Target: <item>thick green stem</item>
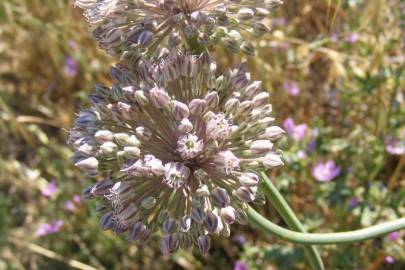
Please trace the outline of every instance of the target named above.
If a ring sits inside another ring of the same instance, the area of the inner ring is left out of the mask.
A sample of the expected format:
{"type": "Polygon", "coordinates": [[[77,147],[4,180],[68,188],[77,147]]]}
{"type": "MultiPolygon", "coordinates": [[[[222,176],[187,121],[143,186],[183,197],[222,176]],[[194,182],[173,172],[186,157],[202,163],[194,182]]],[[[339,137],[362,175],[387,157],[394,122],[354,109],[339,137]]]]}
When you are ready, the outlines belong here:
{"type": "MultiPolygon", "coordinates": [[[[262,172],[261,175],[263,182],[262,187],[267,197],[275,208],[282,218],[291,229],[301,232],[306,233],[305,229],[293,211],[283,197],[264,172],[262,172]]],[[[321,270],[325,269],[320,254],[315,246],[304,246],[304,251],[312,267],[312,269],[321,270]]]]}
{"type": "Polygon", "coordinates": [[[329,233],[305,233],[297,232],[286,229],[271,222],[257,212],[252,208],[248,206],[247,214],[250,222],[257,227],[267,233],[272,234],[283,239],[296,243],[314,245],[326,245],[357,242],[382,236],[388,234],[388,233],[405,229],[405,218],[401,218],[396,220],[387,222],[366,228],[347,232],[329,233]]]}

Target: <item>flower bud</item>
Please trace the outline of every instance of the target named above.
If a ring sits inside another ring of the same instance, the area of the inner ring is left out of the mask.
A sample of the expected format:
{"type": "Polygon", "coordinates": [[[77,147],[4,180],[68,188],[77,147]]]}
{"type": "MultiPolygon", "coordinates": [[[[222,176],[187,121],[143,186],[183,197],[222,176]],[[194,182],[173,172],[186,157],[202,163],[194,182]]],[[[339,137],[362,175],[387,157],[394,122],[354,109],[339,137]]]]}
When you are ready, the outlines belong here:
{"type": "Polygon", "coordinates": [[[203,113],[205,110],[207,106],[207,102],[206,100],[198,99],[194,99],[190,102],[189,107],[191,114],[195,115],[199,115],[203,113]]]}
{"type": "Polygon", "coordinates": [[[263,165],[267,168],[277,167],[280,166],[284,165],[283,161],[282,161],[280,156],[276,154],[272,153],[270,153],[266,155],[262,160],[263,165]]]}
{"type": "Polygon", "coordinates": [[[139,158],[141,153],[141,151],[138,147],[130,146],[126,146],[128,147],[124,147],[124,151],[125,155],[128,159],[132,159],[139,158]]]}
{"type": "Polygon", "coordinates": [[[251,56],[255,56],[255,50],[253,46],[250,42],[242,42],[241,46],[240,47],[240,48],[246,55],[251,56]]]}
{"type": "Polygon", "coordinates": [[[192,131],[193,130],[193,126],[189,119],[185,118],[183,119],[182,119],[178,127],[179,131],[183,133],[188,133],[192,131]]]}
{"type": "Polygon", "coordinates": [[[163,90],[163,89],[155,87],[156,88],[152,88],[149,92],[150,98],[151,100],[153,105],[157,108],[165,108],[165,109],[169,108],[170,100],[170,98],[166,91],[163,90]]]}
{"type": "Polygon", "coordinates": [[[266,33],[270,31],[270,30],[267,26],[260,22],[255,22],[253,26],[253,30],[255,35],[260,36],[261,36],[266,33]]]}
{"type": "Polygon", "coordinates": [[[259,184],[260,180],[258,176],[254,173],[252,173],[246,172],[248,173],[244,173],[239,177],[239,181],[241,185],[250,187],[252,186],[256,186],[259,184]]]}
{"type": "Polygon", "coordinates": [[[127,144],[128,141],[130,137],[128,134],[124,133],[115,133],[113,136],[114,140],[117,144],[122,146],[127,144]]]}
{"type": "Polygon", "coordinates": [[[173,252],[177,251],[177,250],[179,247],[179,242],[178,235],[176,234],[171,234],[166,236],[165,236],[161,239],[160,244],[160,248],[161,250],[164,255],[167,255],[173,252]]]}
{"type": "Polygon", "coordinates": [[[188,118],[190,116],[190,112],[186,104],[183,103],[178,101],[174,101],[173,104],[173,114],[176,120],[180,121],[181,120],[184,118],[188,118]]]}
{"type": "Polygon", "coordinates": [[[211,198],[214,205],[218,207],[223,208],[229,205],[230,203],[230,199],[228,194],[226,190],[222,188],[215,188],[211,193],[211,198]]]}
{"type": "Polygon", "coordinates": [[[190,217],[188,216],[183,216],[180,222],[180,230],[183,232],[187,232],[189,231],[191,227],[191,223],[192,221],[190,217]]]}
{"type": "Polygon", "coordinates": [[[265,134],[267,138],[267,139],[272,140],[270,141],[276,140],[282,137],[285,133],[285,131],[281,128],[277,126],[272,126],[267,128],[266,127],[265,134]]]}
{"type": "Polygon", "coordinates": [[[236,214],[235,210],[232,206],[228,206],[226,207],[221,209],[221,216],[227,224],[232,224],[234,223],[236,218],[236,214]]]}
{"type": "Polygon", "coordinates": [[[154,36],[153,32],[149,31],[145,31],[141,33],[138,38],[138,44],[143,47],[146,47],[151,44],[154,38],[154,36]]]}
{"type": "Polygon", "coordinates": [[[211,240],[209,236],[205,235],[202,235],[198,237],[198,245],[200,250],[203,255],[207,255],[209,251],[211,244],[211,240]]]}
{"type": "Polygon", "coordinates": [[[235,194],[241,201],[249,203],[250,202],[254,201],[255,197],[255,196],[250,188],[242,186],[243,187],[239,187],[236,191],[235,194]]]}
{"type": "Polygon", "coordinates": [[[102,154],[106,155],[110,155],[116,152],[117,148],[118,148],[116,144],[112,142],[105,142],[100,146],[100,150],[102,154]]]}
{"type": "Polygon", "coordinates": [[[95,157],[90,157],[86,159],[84,159],[76,163],[75,162],[75,166],[79,168],[80,170],[85,171],[92,171],[97,170],[99,162],[98,161],[95,157]]]}
{"type": "Polygon", "coordinates": [[[207,103],[208,107],[210,107],[212,109],[217,107],[219,103],[219,97],[217,92],[213,91],[206,95],[205,100],[207,103]]]}
{"type": "Polygon", "coordinates": [[[254,105],[259,107],[264,105],[268,103],[269,97],[270,96],[269,93],[265,92],[262,92],[254,96],[253,101],[254,105]]]}
{"type": "Polygon", "coordinates": [[[269,152],[273,147],[273,143],[268,140],[257,140],[251,143],[253,144],[250,145],[250,149],[253,153],[257,154],[261,154],[269,152]]]}
{"type": "Polygon", "coordinates": [[[102,144],[108,141],[112,141],[113,139],[113,133],[111,131],[107,130],[100,130],[96,132],[94,136],[97,143],[102,144]]]}
{"type": "Polygon", "coordinates": [[[262,88],[261,85],[262,84],[261,81],[255,81],[248,86],[246,88],[244,91],[245,93],[248,97],[252,97],[254,96],[261,91],[262,88]]]}
{"type": "Polygon", "coordinates": [[[171,234],[177,231],[177,222],[174,218],[170,218],[165,221],[164,222],[162,228],[164,233],[169,234],[171,234]]]}

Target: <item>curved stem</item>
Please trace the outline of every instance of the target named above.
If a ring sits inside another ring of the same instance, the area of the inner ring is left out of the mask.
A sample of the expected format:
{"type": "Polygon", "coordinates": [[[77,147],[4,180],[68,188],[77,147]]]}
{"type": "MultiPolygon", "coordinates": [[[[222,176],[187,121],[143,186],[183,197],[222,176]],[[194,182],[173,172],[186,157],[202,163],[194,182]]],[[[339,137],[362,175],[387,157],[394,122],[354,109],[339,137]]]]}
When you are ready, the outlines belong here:
{"type": "MultiPolygon", "coordinates": [[[[263,179],[262,187],[267,197],[275,208],[282,218],[291,229],[301,232],[306,233],[306,230],[297,217],[284,198],[263,171],[261,174],[262,181],[263,179]]],[[[304,246],[303,248],[306,255],[312,267],[312,269],[321,270],[325,269],[320,254],[315,246],[304,246]]]]}
{"type": "Polygon", "coordinates": [[[376,225],[366,228],[347,232],[329,233],[302,233],[289,230],[275,224],[268,220],[257,212],[251,207],[249,205],[247,212],[248,217],[250,222],[265,232],[279,237],[286,240],[296,243],[315,245],[324,245],[346,243],[358,242],[388,234],[388,233],[405,229],[405,218],[401,218],[396,220],[376,225]]]}

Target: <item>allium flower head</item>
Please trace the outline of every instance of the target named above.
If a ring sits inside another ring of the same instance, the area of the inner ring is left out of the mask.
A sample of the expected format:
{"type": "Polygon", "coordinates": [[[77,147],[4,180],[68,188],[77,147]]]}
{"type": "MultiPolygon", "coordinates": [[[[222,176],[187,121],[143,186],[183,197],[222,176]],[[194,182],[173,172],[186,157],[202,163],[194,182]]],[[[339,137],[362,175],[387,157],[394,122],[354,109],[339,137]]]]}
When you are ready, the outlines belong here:
{"type": "Polygon", "coordinates": [[[267,17],[271,10],[281,4],[281,0],[154,0],[76,0],[75,4],[84,10],[84,14],[92,28],[94,37],[98,40],[100,47],[114,55],[121,56],[133,51],[144,51],[149,48],[166,47],[173,47],[187,43],[186,40],[194,39],[202,45],[207,46],[221,41],[229,51],[236,52],[241,50],[248,54],[253,54],[254,50],[251,44],[243,40],[242,33],[247,32],[259,37],[269,30],[262,20],[267,17]]]}
{"type": "Polygon", "coordinates": [[[229,225],[235,222],[246,223],[245,211],[248,202],[264,202],[264,196],[258,188],[259,178],[255,171],[283,165],[279,152],[274,147],[272,142],[282,136],[284,130],[271,124],[275,120],[270,115],[272,111],[268,93],[263,91],[260,82],[251,80],[245,64],[220,76],[216,76],[215,64],[204,53],[199,57],[174,54],[158,62],[145,63],[136,74],[132,74],[122,66],[112,69],[113,87],[96,86],[96,93],[90,96],[92,108],[79,113],[68,141],[77,149],[72,159],[77,166],[89,175],[99,175],[105,179],[84,190],[84,198],[101,198],[97,210],[102,214],[101,227],[119,234],[126,234],[126,239],[143,244],[153,232],[160,230],[163,235],[160,244],[161,250],[165,253],[175,252],[179,247],[188,248],[197,243],[202,253],[207,253],[211,244],[210,235],[219,234],[229,236],[230,230],[229,225]]]}

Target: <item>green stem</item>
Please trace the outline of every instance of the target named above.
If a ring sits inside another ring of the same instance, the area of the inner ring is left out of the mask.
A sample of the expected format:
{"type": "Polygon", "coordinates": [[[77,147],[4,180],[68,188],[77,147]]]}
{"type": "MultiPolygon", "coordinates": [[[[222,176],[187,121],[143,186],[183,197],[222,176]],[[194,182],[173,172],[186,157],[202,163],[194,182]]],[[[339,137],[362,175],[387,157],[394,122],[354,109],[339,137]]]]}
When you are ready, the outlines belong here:
{"type": "Polygon", "coordinates": [[[388,233],[405,229],[405,218],[402,218],[376,225],[366,228],[347,232],[329,233],[302,233],[289,230],[277,225],[268,220],[249,206],[247,212],[248,217],[250,222],[257,227],[265,232],[276,236],[294,243],[297,243],[313,245],[325,245],[357,242],[382,236],[388,234],[388,233]]]}
{"type": "MultiPolygon", "coordinates": [[[[282,218],[291,229],[297,231],[301,232],[306,233],[306,230],[297,217],[284,198],[270,180],[264,172],[262,172],[261,176],[263,180],[262,187],[267,197],[275,208],[282,218]]],[[[325,269],[320,254],[315,246],[304,246],[304,251],[312,267],[312,269],[321,270],[325,269]]]]}

